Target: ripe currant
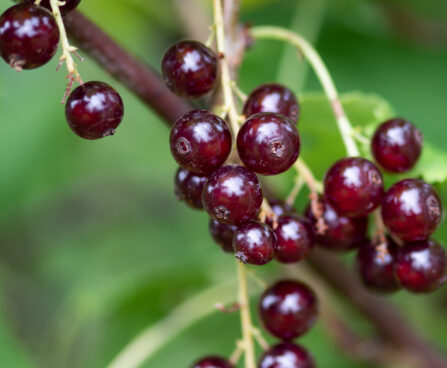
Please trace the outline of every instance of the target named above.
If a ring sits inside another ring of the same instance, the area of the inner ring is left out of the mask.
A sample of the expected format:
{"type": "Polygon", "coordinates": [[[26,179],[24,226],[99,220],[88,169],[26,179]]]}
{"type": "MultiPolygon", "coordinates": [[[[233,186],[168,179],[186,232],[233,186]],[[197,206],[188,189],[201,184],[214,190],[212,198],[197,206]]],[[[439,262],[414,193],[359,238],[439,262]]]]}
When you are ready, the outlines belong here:
{"type": "Polygon", "coordinates": [[[258,366],[260,368],[315,368],[315,363],[312,356],[308,352],[306,349],[299,345],[287,342],[283,342],[272,347],[265,352],[260,359],[258,366]]]}
{"type": "MultiPolygon", "coordinates": [[[[61,14],[64,15],[75,9],[80,4],[81,0],[64,0],[65,4],[59,7],[61,14]]],[[[44,7],[50,11],[52,10],[50,2],[50,0],[42,0],[39,5],[44,7]]],[[[31,3],[31,2],[35,3],[35,0],[28,0],[26,1],[31,3]]]]}
{"type": "Polygon", "coordinates": [[[183,168],[179,168],[176,173],[174,182],[175,186],[175,194],[178,200],[184,201],[186,204],[192,208],[198,209],[202,209],[203,207],[201,198],[204,185],[207,180],[207,177],[199,176],[194,174],[187,170],[183,168]]]}
{"type": "Polygon", "coordinates": [[[209,224],[209,230],[212,237],[215,242],[221,247],[223,251],[229,253],[233,253],[233,238],[235,233],[238,228],[236,225],[230,225],[222,223],[213,219],[210,219],[209,224]]]}
{"type": "Polygon", "coordinates": [[[224,358],[217,356],[210,356],[202,358],[192,365],[192,368],[234,368],[232,364],[230,364],[230,362],[224,358]]]}

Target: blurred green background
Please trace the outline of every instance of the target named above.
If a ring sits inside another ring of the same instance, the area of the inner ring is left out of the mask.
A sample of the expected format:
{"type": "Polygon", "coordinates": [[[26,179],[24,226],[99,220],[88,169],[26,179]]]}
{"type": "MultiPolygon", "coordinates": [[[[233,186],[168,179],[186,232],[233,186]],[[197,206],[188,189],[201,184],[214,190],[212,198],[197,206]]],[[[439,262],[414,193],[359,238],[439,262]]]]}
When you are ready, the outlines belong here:
{"type": "MultiPolygon", "coordinates": [[[[180,303],[201,290],[232,280],[235,275],[234,261],[213,244],[208,233],[205,214],[188,209],[174,198],[172,182],[176,167],[168,148],[168,130],[154,114],[86,57],[79,67],[84,80],[102,80],[112,84],[122,94],[126,109],[124,121],[114,137],[98,141],[82,141],[68,129],[60,102],[65,86],[64,72],[55,73],[56,59],[39,70],[16,73],[0,62],[0,367],[88,368],[105,367],[121,349],[142,331],[164,317],[180,303]]],[[[351,92],[343,98],[354,125],[374,124],[394,113],[408,118],[423,130],[430,155],[414,173],[435,177],[442,197],[447,204],[447,148],[445,144],[447,129],[447,2],[443,0],[382,0],[244,0],[241,18],[255,25],[274,24],[297,30],[314,42],[328,66],[341,93],[351,92]]],[[[186,36],[197,36],[209,22],[211,1],[189,0],[83,0],[80,9],[134,54],[158,69],[162,53],[169,44],[186,36]],[[192,17],[186,11],[196,8],[192,17]]],[[[261,42],[249,52],[241,69],[240,86],[247,92],[259,84],[275,80],[283,82],[298,93],[303,105],[303,116],[300,125],[303,142],[303,155],[319,176],[343,151],[330,111],[325,100],[314,93],[320,91],[317,81],[292,49],[275,42],[261,42]]],[[[142,367],[186,367],[196,358],[211,352],[229,356],[240,333],[238,315],[213,313],[181,333],[153,355],[142,367]]],[[[445,288],[428,297],[412,296],[402,292],[388,299],[436,346],[447,354],[447,292],[445,288]]],[[[314,354],[319,367],[369,367],[350,359],[338,350],[319,323],[302,341],[314,354]]],[[[282,271],[272,263],[260,272],[267,281],[274,281],[282,271]]],[[[370,326],[353,314],[349,319],[359,332],[369,332],[370,326]]],[[[277,184],[283,192],[290,189],[290,177],[282,174],[277,184]]],[[[436,237],[447,245],[447,231],[443,223],[436,237]]],[[[6,0],[0,0],[2,11],[12,4],[6,0]]]]}

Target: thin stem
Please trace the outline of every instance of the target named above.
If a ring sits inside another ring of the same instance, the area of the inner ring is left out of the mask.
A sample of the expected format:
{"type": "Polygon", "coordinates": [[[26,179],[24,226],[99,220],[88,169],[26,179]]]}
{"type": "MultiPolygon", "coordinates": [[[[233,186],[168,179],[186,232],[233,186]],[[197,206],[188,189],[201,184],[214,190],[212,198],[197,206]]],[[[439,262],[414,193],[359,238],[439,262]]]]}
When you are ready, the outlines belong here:
{"type": "Polygon", "coordinates": [[[269,345],[267,341],[264,337],[261,331],[257,328],[253,327],[252,329],[252,333],[256,341],[259,345],[265,351],[269,349],[269,345]]]}
{"type": "Polygon", "coordinates": [[[360,152],[352,136],[353,129],[347,117],[340,101],[339,96],[332,78],[319,54],[316,51],[302,36],[283,28],[270,26],[262,26],[260,27],[255,27],[251,30],[251,34],[254,38],[261,39],[275,39],[288,42],[298,49],[310,63],[321,83],[330,102],[346,149],[349,156],[359,156],[360,152]]]}
{"type": "Polygon", "coordinates": [[[240,359],[244,351],[243,342],[240,340],[238,340],[236,344],[236,348],[232,354],[229,360],[229,361],[232,366],[236,366],[236,365],[240,359]]]}
{"type": "Polygon", "coordinates": [[[286,204],[293,207],[294,204],[297,197],[305,183],[305,181],[301,174],[300,176],[298,173],[295,178],[294,185],[287,198],[285,201],[286,204]]]}
{"type": "Polygon", "coordinates": [[[323,186],[321,182],[315,179],[314,175],[310,169],[300,157],[294,164],[294,166],[297,171],[303,178],[306,184],[309,188],[311,192],[320,193],[324,192],[323,191],[323,186]]]}

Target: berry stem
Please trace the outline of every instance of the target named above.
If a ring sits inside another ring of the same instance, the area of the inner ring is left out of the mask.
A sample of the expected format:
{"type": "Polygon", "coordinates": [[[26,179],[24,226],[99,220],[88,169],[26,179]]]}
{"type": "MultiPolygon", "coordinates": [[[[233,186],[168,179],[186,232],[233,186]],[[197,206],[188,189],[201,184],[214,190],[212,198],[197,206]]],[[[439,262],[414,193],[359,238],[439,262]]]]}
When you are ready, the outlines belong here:
{"type": "Polygon", "coordinates": [[[295,46],[310,63],[322,85],[330,102],[347,152],[349,156],[359,156],[360,152],[353,138],[353,128],[347,117],[342,105],[336,88],[332,78],[328,70],[320,56],[313,47],[304,38],[297,34],[281,27],[267,26],[254,27],[251,31],[251,36],[258,39],[275,39],[285,41],[295,46]]]}
{"type": "Polygon", "coordinates": [[[293,207],[294,204],[297,197],[305,183],[305,181],[301,175],[296,175],[295,177],[294,186],[290,192],[286,200],[285,201],[286,204],[293,207]]]}

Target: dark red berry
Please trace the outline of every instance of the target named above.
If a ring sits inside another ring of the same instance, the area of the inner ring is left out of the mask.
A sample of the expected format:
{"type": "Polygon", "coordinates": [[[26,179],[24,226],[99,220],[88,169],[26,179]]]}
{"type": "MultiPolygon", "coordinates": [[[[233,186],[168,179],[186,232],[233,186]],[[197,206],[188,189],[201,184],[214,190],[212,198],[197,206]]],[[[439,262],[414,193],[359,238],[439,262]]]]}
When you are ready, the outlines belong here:
{"type": "Polygon", "coordinates": [[[232,366],[229,361],[224,358],[217,356],[209,356],[204,358],[203,358],[198,361],[192,365],[192,368],[233,368],[233,364],[232,366]]]}
{"type": "MultiPolygon", "coordinates": [[[[73,10],[78,6],[81,1],[82,0],[64,0],[65,4],[59,7],[61,14],[64,15],[73,10]]],[[[42,0],[40,4],[42,6],[51,11],[52,9],[51,7],[50,0],[42,0]]],[[[35,0],[27,0],[27,2],[35,2],[35,0]]]]}
{"type": "Polygon", "coordinates": [[[233,248],[236,256],[241,262],[256,265],[263,265],[269,262],[273,259],[276,246],[276,238],[272,229],[267,225],[263,223],[255,221],[250,221],[240,226],[238,230],[235,233],[233,240],[233,248]]]}
{"type": "Polygon", "coordinates": [[[79,136],[86,139],[91,140],[102,138],[114,134],[116,129],[122,120],[124,112],[124,106],[121,98],[117,91],[107,84],[102,82],[94,81],[90,81],[79,86],[70,94],[65,107],[65,111],[66,119],[71,129],[79,136]]]}
{"type": "Polygon", "coordinates": [[[324,184],[324,191],[326,199],[333,207],[337,213],[350,217],[361,217],[365,216],[371,212],[379,205],[383,195],[383,181],[381,173],[373,163],[363,158],[349,157],[337,161],[329,170],[325,175],[324,184]]]}
{"type": "MultiPolygon", "coordinates": [[[[277,219],[284,214],[292,213],[293,211],[293,207],[284,202],[276,198],[269,198],[268,202],[271,208],[277,219]]],[[[274,226],[274,219],[272,218],[267,217],[265,223],[272,227],[274,226]]]]}
{"type": "MultiPolygon", "coordinates": [[[[324,197],[319,197],[319,205],[322,211],[322,217],[324,221],[325,230],[322,234],[315,229],[317,244],[325,248],[336,251],[346,251],[355,248],[357,248],[365,242],[368,224],[368,220],[367,217],[351,218],[337,214],[331,205],[326,201],[324,197]]],[[[306,210],[306,216],[311,220],[315,228],[317,222],[316,218],[311,209],[310,204],[306,210]]]]}
{"type": "Polygon", "coordinates": [[[299,134],[293,122],[282,115],[271,113],[260,113],[250,117],[244,124],[239,131],[237,138],[237,147],[239,155],[244,164],[250,169],[262,175],[274,175],[285,171],[290,168],[299,156],[300,146],[300,139],[299,134]]]}
{"type": "Polygon", "coordinates": [[[405,242],[410,242],[426,240],[434,231],[440,223],[442,215],[442,207],[440,199],[434,188],[430,185],[421,180],[406,179],[395,184],[386,192],[382,202],[382,218],[389,231],[405,242]]]}
{"type": "Polygon", "coordinates": [[[393,119],[385,122],[377,128],[371,142],[371,150],[375,159],[385,170],[396,173],[404,172],[412,168],[420,157],[423,143],[423,137],[421,132],[409,121],[402,119],[393,119]]]}
{"type": "Polygon", "coordinates": [[[315,368],[315,364],[314,360],[307,350],[299,345],[287,342],[283,342],[272,347],[263,354],[258,365],[259,368],[315,368]]]}
{"type": "Polygon", "coordinates": [[[54,55],[57,49],[59,38],[59,30],[56,22],[52,14],[42,7],[27,3],[23,3],[11,7],[3,13],[0,19],[0,53],[3,59],[13,68],[18,71],[25,69],[33,69],[41,66],[47,63],[54,55]]]}
{"type": "Polygon", "coordinates": [[[263,200],[263,196],[259,180],[254,173],[242,166],[234,165],[228,165],[222,167],[212,174],[205,185],[202,196],[202,201],[205,209],[214,220],[228,224],[241,224],[255,217],[259,210],[263,200]]]}
{"type": "Polygon", "coordinates": [[[204,185],[207,180],[207,177],[198,176],[183,168],[179,168],[175,176],[175,192],[177,199],[185,202],[190,207],[198,209],[202,209],[203,207],[201,198],[204,185]]]}
{"type": "Polygon", "coordinates": [[[398,290],[399,286],[394,275],[394,269],[397,245],[391,238],[387,238],[386,243],[378,245],[368,242],[361,246],[357,255],[357,269],[365,286],[376,291],[383,292],[392,292],[398,290]]]}
{"type": "Polygon", "coordinates": [[[289,280],[285,280],[277,283],[265,291],[260,300],[259,305],[259,310],[260,318],[267,330],[273,335],[284,340],[291,340],[302,335],[312,327],[316,320],[318,312],[317,299],[312,290],[306,285],[300,282],[289,280]]]}
{"type": "Polygon", "coordinates": [[[252,115],[262,112],[277,113],[281,114],[289,118],[295,123],[298,121],[300,111],[298,102],[293,92],[284,86],[274,83],[270,84],[265,84],[260,86],[251,92],[246,101],[243,110],[244,115],[248,118],[252,115]]]}
{"type": "Polygon", "coordinates": [[[182,166],[190,171],[200,175],[209,175],[221,166],[226,160],[230,154],[232,142],[231,132],[224,120],[208,111],[202,110],[195,110],[185,114],[176,122],[171,131],[170,138],[170,144],[171,152],[175,160],[182,166]]]}
{"type": "Polygon", "coordinates": [[[398,249],[396,258],[395,273],[398,280],[401,286],[413,292],[420,293],[428,293],[433,291],[440,287],[445,280],[446,266],[446,254],[442,247],[434,240],[430,240],[421,242],[404,244],[404,246],[398,249]]]}
{"type": "Polygon", "coordinates": [[[238,228],[236,225],[232,225],[224,224],[220,222],[210,218],[209,225],[209,230],[212,237],[217,244],[221,247],[223,251],[229,253],[233,253],[233,238],[235,233],[238,228]]]}
{"type": "Polygon", "coordinates": [[[285,263],[292,263],[300,261],[310,253],[315,244],[315,237],[312,224],[307,218],[294,214],[279,216],[277,228],[274,230],[277,240],[277,244],[275,258],[279,261],[285,263]]]}
{"type": "Polygon", "coordinates": [[[166,84],[173,92],[182,97],[189,98],[198,98],[210,92],[214,85],[217,77],[218,65],[218,61],[214,52],[200,42],[192,41],[182,41],[175,44],[168,49],[165,54],[162,61],[162,71],[166,84]]]}

